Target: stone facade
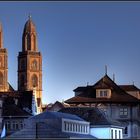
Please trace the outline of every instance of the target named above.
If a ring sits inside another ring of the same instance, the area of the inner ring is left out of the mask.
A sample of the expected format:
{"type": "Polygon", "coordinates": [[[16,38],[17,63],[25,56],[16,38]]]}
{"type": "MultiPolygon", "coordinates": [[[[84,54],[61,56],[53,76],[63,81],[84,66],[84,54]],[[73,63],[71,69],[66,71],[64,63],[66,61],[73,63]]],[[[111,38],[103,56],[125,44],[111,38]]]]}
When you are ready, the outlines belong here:
{"type": "MultiPolygon", "coordinates": [[[[26,91],[33,90],[33,88],[36,88],[36,92],[37,94],[36,96],[38,100],[42,101],[42,57],[41,52],[38,51],[37,44],[37,38],[35,26],[32,21],[30,17],[29,19],[26,23],[24,27],[24,29],[22,39],[22,50],[23,51],[19,52],[18,59],[18,90],[21,91],[26,91]]],[[[41,107],[42,103],[40,103],[40,112],[42,111],[41,107]]]]}
{"type": "Polygon", "coordinates": [[[7,56],[7,51],[4,47],[3,49],[3,35],[2,26],[0,23],[0,92],[3,91],[1,92],[8,91],[8,81],[7,83],[8,79],[8,71],[7,56]]]}

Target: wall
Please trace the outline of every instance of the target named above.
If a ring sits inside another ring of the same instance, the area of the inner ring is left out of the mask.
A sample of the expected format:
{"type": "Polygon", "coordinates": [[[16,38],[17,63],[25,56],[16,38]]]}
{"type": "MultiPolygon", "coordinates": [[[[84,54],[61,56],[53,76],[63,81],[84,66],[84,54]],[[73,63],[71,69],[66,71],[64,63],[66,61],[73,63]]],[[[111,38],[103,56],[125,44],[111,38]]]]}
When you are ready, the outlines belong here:
{"type": "Polygon", "coordinates": [[[91,135],[96,137],[100,139],[109,139],[110,137],[110,128],[92,128],[91,127],[90,132],[91,135]]]}

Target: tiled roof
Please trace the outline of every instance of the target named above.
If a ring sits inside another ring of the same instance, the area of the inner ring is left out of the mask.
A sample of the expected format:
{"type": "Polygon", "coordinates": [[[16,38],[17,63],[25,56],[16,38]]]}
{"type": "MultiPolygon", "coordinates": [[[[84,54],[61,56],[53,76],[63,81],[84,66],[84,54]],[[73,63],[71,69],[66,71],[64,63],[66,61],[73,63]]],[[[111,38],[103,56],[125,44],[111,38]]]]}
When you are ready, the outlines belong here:
{"type": "Polygon", "coordinates": [[[139,91],[139,89],[134,85],[119,85],[119,87],[126,91],[139,91]]]}
{"type": "Polygon", "coordinates": [[[28,119],[62,119],[62,118],[75,120],[84,121],[84,120],[79,117],[78,116],[66,113],[58,112],[49,111],[45,111],[45,112],[39,114],[28,119]]]}
{"type": "Polygon", "coordinates": [[[5,117],[11,116],[12,117],[17,117],[15,116],[20,117],[28,117],[32,115],[30,114],[16,106],[17,105],[12,104],[14,105],[5,105],[3,108],[2,116],[5,117]]]}
{"type": "Polygon", "coordinates": [[[71,107],[67,108],[64,108],[59,111],[61,112],[74,114],[80,117],[89,122],[90,122],[91,125],[112,125],[121,126],[121,123],[117,121],[113,120],[105,115],[103,111],[102,111],[97,108],[81,107],[71,107]]]}
{"type": "Polygon", "coordinates": [[[87,90],[88,87],[89,87],[89,88],[93,86],[88,86],[87,87],[78,87],[72,91],[75,91],[73,92],[83,91],[87,90]]]}
{"type": "Polygon", "coordinates": [[[80,121],[84,121],[83,119],[75,115],[69,114],[68,113],[56,112],[47,111],[38,115],[28,118],[25,123],[25,127],[24,129],[12,134],[13,135],[8,136],[7,138],[41,138],[96,138],[88,134],[78,134],[74,133],[62,132],[61,126],[62,128],[62,121],[61,123],[60,118],[63,119],[61,118],[76,120],[80,121]]]}
{"type": "Polygon", "coordinates": [[[51,125],[46,122],[39,122],[37,125],[37,129],[35,128],[24,128],[24,129],[14,133],[6,138],[16,138],[20,139],[24,138],[23,139],[27,138],[34,139],[39,138],[37,139],[46,138],[57,138],[55,139],[60,138],[58,139],[63,138],[81,138],[79,139],[88,138],[86,139],[90,138],[94,139],[95,137],[92,136],[88,134],[88,135],[83,134],[79,134],[64,132],[60,131],[61,129],[59,130],[53,127],[51,126],[53,125],[51,125]]]}
{"type": "Polygon", "coordinates": [[[91,85],[87,90],[87,91],[84,89],[83,93],[82,93],[77,96],[71,98],[65,101],[67,103],[78,103],[93,102],[93,103],[96,102],[103,102],[118,103],[122,102],[127,103],[140,103],[140,101],[136,98],[132,96],[127,93],[121,88],[117,85],[116,84],[116,83],[109,78],[108,75],[106,75],[102,78],[96,83],[91,87],[91,85]],[[96,98],[96,89],[103,89],[101,88],[106,88],[111,89],[111,98],[96,98]]]}
{"type": "Polygon", "coordinates": [[[77,96],[75,97],[73,97],[65,101],[65,102],[70,104],[75,103],[79,103],[77,104],[82,103],[140,103],[140,101],[134,97],[135,98],[128,98],[128,99],[119,97],[117,98],[90,98],[77,96]]]}
{"type": "Polygon", "coordinates": [[[57,101],[53,104],[51,104],[47,105],[46,110],[56,110],[54,109],[59,107],[60,109],[65,107],[69,107],[70,105],[66,103],[63,103],[62,101],[62,103],[58,101],[57,101]]]}

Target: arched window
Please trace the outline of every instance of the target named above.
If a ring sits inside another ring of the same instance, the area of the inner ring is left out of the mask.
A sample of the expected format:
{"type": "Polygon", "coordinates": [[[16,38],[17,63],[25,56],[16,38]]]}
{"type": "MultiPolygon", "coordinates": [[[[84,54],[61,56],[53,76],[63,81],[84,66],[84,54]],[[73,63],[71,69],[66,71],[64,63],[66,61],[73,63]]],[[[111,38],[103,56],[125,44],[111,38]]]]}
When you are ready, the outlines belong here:
{"type": "Polygon", "coordinates": [[[37,70],[37,61],[35,60],[33,60],[31,66],[32,71],[33,70],[37,70]]]}
{"type": "Polygon", "coordinates": [[[2,67],[2,57],[0,57],[0,67],[2,67]]]}
{"type": "Polygon", "coordinates": [[[38,79],[36,75],[34,74],[32,77],[32,85],[33,87],[37,87],[38,85],[38,79]]]}
{"type": "Polygon", "coordinates": [[[3,85],[3,75],[0,71],[0,85],[3,85]]]}
{"type": "Polygon", "coordinates": [[[32,45],[31,48],[32,46],[31,50],[36,51],[36,38],[33,32],[31,36],[31,41],[32,45]]]}
{"type": "Polygon", "coordinates": [[[29,34],[27,34],[27,50],[31,50],[31,38],[29,34]]]}

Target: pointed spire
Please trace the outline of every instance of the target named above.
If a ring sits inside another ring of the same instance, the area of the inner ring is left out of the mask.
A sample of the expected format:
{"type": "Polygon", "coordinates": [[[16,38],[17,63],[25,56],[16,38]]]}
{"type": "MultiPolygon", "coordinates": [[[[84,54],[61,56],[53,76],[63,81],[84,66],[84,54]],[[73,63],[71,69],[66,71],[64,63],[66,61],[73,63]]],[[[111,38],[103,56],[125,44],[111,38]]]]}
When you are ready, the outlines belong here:
{"type": "Polygon", "coordinates": [[[3,34],[1,21],[0,23],[0,48],[3,48],[3,34]]]}
{"type": "Polygon", "coordinates": [[[25,24],[23,32],[22,41],[22,51],[38,51],[37,44],[37,36],[35,26],[32,20],[31,21],[31,16],[29,13],[28,18],[28,19],[26,23],[25,24]]]}

